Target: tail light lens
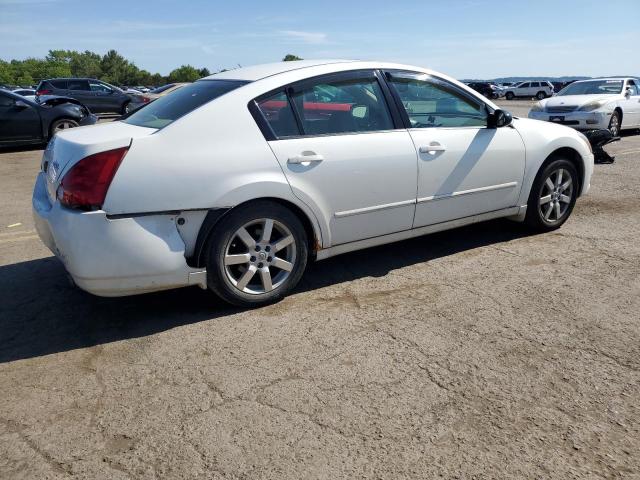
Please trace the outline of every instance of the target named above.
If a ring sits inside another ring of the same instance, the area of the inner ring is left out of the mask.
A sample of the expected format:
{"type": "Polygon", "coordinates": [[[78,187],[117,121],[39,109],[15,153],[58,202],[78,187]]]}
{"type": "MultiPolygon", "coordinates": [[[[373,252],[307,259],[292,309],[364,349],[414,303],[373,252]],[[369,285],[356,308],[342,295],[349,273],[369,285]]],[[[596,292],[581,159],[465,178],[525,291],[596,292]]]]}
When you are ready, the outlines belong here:
{"type": "Polygon", "coordinates": [[[40,89],[42,90],[37,90],[36,93],[37,96],[44,95],[48,95],[52,93],[52,90],[48,89],[40,89]]]}
{"type": "Polygon", "coordinates": [[[61,203],[70,208],[85,210],[94,210],[102,208],[110,184],[121,162],[128,151],[128,146],[95,154],[84,158],[74,165],[71,169],[63,178],[57,192],[57,196],[61,203]]]}
{"type": "Polygon", "coordinates": [[[143,96],[142,99],[143,103],[147,103],[150,102],[150,98],[146,97],[143,96]]]}

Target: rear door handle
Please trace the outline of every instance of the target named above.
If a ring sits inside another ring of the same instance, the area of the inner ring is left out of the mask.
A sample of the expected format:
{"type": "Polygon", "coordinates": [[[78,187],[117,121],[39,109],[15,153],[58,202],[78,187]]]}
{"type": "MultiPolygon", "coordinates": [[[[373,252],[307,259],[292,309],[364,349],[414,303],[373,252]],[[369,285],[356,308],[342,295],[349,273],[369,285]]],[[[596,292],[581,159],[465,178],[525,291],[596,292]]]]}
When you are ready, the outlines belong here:
{"type": "Polygon", "coordinates": [[[288,164],[297,164],[314,163],[321,162],[325,159],[323,156],[312,152],[304,151],[301,155],[295,156],[288,158],[288,164]]]}
{"type": "Polygon", "coordinates": [[[433,142],[433,143],[427,146],[421,146],[419,149],[420,153],[442,152],[446,151],[446,147],[436,142],[433,142]]]}

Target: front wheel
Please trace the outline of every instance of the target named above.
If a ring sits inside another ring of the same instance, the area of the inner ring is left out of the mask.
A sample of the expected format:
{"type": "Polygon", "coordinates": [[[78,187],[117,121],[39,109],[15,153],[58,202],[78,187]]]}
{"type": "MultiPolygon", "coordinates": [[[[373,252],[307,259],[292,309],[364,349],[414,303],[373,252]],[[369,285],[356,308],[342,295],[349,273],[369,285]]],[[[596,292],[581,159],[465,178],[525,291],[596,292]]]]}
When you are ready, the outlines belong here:
{"type": "Polygon", "coordinates": [[[542,100],[546,98],[547,96],[545,92],[541,91],[537,93],[536,97],[538,100],[542,100]]]}
{"type": "Polygon", "coordinates": [[[69,119],[58,119],[51,124],[50,132],[50,136],[53,137],[57,133],[66,129],[78,127],[80,125],[75,120],[69,119]]]}
{"type": "Polygon", "coordinates": [[[308,254],[308,244],[306,232],[299,218],[291,211],[278,203],[269,201],[256,201],[236,209],[220,221],[208,243],[206,263],[209,288],[228,303],[244,307],[254,307],[268,304],[279,300],[295,287],[301,278],[306,266],[308,254]]]}
{"type": "Polygon", "coordinates": [[[507,92],[506,95],[506,99],[509,100],[513,100],[514,96],[514,93],[510,92],[507,92]]]}
{"type": "Polygon", "coordinates": [[[547,164],[538,174],[533,184],[528,201],[525,221],[528,226],[540,231],[549,231],[559,228],[569,217],[575,204],[578,192],[579,179],[575,166],[570,161],[563,159],[556,159],[547,164]]]}
{"type": "Polygon", "coordinates": [[[122,115],[126,115],[130,113],[131,111],[131,109],[130,102],[126,102],[122,107],[121,111],[122,115]]]}
{"type": "Polygon", "coordinates": [[[618,112],[619,111],[614,111],[611,117],[608,128],[611,133],[614,137],[616,137],[620,135],[620,116],[618,112]]]}

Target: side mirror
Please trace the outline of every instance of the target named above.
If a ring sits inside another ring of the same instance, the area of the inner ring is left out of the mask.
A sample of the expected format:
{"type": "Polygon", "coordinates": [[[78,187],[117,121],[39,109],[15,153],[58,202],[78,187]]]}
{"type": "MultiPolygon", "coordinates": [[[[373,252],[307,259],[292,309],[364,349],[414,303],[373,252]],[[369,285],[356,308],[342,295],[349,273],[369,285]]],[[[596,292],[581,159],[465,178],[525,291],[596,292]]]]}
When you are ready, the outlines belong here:
{"type": "Polygon", "coordinates": [[[16,108],[24,109],[22,108],[28,108],[29,106],[27,103],[21,100],[16,100],[14,105],[15,105],[16,108]]]}
{"type": "Polygon", "coordinates": [[[513,118],[510,112],[499,109],[496,109],[493,113],[488,114],[488,128],[499,128],[507,126],[511,124],[513,118]]]}

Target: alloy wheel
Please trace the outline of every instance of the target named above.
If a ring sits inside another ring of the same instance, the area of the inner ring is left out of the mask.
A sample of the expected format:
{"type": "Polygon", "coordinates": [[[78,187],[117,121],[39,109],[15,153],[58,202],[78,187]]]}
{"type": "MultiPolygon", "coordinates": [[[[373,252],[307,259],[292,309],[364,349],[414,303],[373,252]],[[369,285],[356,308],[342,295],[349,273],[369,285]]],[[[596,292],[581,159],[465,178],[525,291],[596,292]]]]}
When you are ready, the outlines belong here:
{"type": "Polygon", "coordinates": [[[562,167],[551,172],[543,184],[538,203],[539,212],[544,221],[551,224],[556,223],[562,219],[568,210],[570,206],[573,194],[573,181],[570,173],[562,167]]]}
{"type": "Polygon", "coordinates": [[[617,114],[618,113],[614,113],[611,118],[609,126],[610,133],[614,136],[618,136],[620,132],[620,125],[619,118],[617,114]]]}
{"type": "Polygon", "coordinates": [[[77,125],[76,123],[71,121],[66,120],[60,121],[62,122],[57,123],[54,130],[56,132],[76,127],[77,125]]]}
{"type": "Polygon", "coordinates": [[[294,268],[296,260],[296,246],[295,239],[292,233],[284,224],[269,218],[264,218],[251,221],[238,229],[231,237],[224,251],[224,270],[229,282],[242,292],[256,295],[264,294],[276,289],[286,281],[294,268]]]}

